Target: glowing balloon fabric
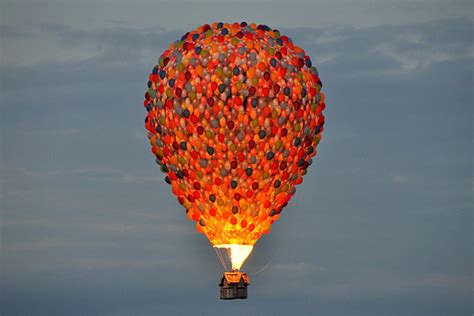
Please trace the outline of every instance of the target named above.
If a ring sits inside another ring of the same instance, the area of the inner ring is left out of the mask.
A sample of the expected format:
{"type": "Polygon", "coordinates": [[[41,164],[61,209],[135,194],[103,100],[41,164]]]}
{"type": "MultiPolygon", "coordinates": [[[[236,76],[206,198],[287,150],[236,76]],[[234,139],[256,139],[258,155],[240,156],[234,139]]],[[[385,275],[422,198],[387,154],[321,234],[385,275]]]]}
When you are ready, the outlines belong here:
{"type": "Polygon", "coordinates": [[[318,72],[305,52],[288,38],[264,25],[242,23],[221,23],[207,24],[187,33],[164,52],[150,74],[144,105],[148,112],[145,122],[152,151],[175,195],[186,211],[187,216],[195,222],[197,230],[205,234],[213,245],[227,244],[252,245],[265,233],[269,232],[272,223],[279,219],[281,212],[295,192],[295,186],[301,183],[316,151],[323,129],[325,104],[318,72]]]}

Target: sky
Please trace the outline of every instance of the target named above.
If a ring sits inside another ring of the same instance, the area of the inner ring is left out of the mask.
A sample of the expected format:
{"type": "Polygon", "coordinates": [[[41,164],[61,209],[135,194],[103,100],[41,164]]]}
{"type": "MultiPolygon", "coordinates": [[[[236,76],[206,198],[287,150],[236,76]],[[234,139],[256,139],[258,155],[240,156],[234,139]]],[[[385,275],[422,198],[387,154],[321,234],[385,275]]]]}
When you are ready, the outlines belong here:
{"type": "Polygon", "coordinates": [[[0,315],[308,315],[334,316],[409,315],[472,315],[472,273],[473,143],[472,139],[473,69],[473,3],[469,1],[262,1],[216,2],[182,1],[1,1],[0,9],[0,315]],[[223,269],[205,236],[198,234],[170,191],[151,154],[143,123],[146,113],[142,105],[148,74],[167,45],[189,30],[214,21],[244,21],[265,24],[280,30],[305,50],[319,70],[327,100],[325,132],[316,159],[280,221],[258,243],[244,267],[251,280],[247,301],[219,301],[218,286],[223,269]]]}

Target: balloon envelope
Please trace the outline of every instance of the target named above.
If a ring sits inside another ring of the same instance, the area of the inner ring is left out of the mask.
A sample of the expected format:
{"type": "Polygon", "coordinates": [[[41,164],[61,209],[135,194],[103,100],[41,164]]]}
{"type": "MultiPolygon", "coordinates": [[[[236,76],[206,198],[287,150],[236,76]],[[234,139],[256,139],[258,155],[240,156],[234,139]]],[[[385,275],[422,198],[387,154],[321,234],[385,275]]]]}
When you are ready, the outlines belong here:
{"type": "Polygon", "coordinates": [[[263,234],[268,233],[272,224],[280,218],[281,213],[294,194],[297,185],[301,184],[316,151],[323,130],[325,101],[318,72],[303,49],[293,43],[291,39],[264,25],[242,23],[219,23],[207,24],[185,34],[166,49],[150,74],[144,105],[148,112],[145,122],[152,151],[178,201],[184,208],[189,219],[195,221],[197,230],[205,235],[213,245],[224,248],[230,245],[252,246],[263,234]]]}

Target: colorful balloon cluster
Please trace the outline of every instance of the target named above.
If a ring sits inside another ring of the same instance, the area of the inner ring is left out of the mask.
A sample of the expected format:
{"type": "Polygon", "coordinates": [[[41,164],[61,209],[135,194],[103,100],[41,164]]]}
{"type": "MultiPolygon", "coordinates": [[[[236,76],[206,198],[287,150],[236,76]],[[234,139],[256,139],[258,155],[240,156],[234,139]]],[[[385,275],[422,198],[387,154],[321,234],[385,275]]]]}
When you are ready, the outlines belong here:
{"type": "Polygon", "coordinates": [[[184,35],[164,52],[150,74],[144,104],[148,112],[145,123],[153,154],[179,202],[185,208],[187,216],[196,222],[197,230],[205,234],[212,244],[239,244],[252,245],[265,233],[269,232],[271,224],[277,220],[311,165],[323,130],[325,104],[318,72],[303,49],[293,44],[291,39],[264,25],[241,23],[208,23],[184,35]]]}

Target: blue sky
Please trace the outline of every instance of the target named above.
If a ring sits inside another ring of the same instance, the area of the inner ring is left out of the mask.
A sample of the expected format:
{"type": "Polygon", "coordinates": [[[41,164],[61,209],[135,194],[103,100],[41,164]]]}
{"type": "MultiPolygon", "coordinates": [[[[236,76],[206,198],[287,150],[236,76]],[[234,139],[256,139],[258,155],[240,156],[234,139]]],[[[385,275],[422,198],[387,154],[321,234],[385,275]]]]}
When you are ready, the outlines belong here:
{"type": "Polygon", "coordinates": [[[0,315],[217,315],[224,311],[229,315],[472,315],[472,164],[473,4],[467,1],[404,1],[238,2],[200,2],[46,1],[2,1],[0,5],[1,146],[0,175],[1,200],[0,315]],[[198,234],[169,190],[150,153],[143,125],[145,114],[142,103],[149,71],[168,44],[190,29],[215,20],[263,23],[282,31],[307,51],[319,70],[327,97],[325,133],[315,162],[281,220],[274,225],[271,234],[261,239],[244,267],[251,279],[248,301],[220,302],[216,287],[223,269],[208,242],[198,234]],[[271,260],[267,270],[257,272],[271,260]]]}

